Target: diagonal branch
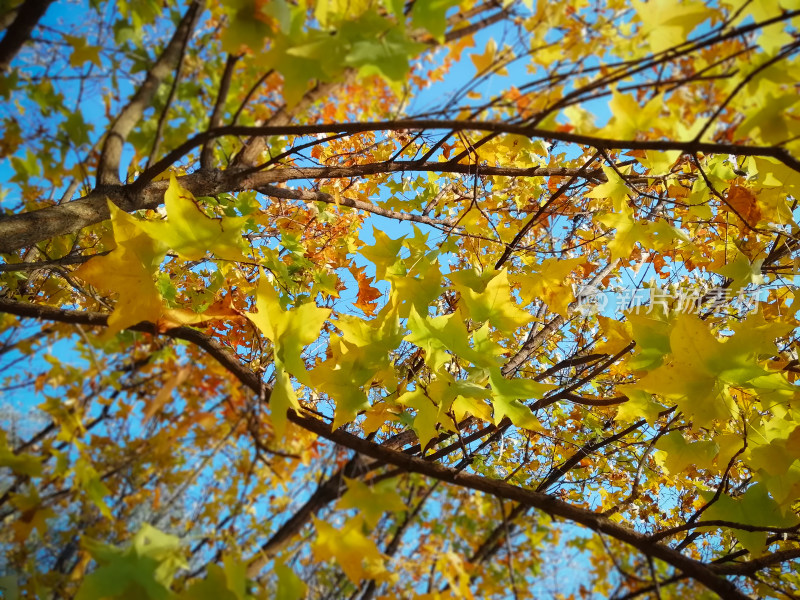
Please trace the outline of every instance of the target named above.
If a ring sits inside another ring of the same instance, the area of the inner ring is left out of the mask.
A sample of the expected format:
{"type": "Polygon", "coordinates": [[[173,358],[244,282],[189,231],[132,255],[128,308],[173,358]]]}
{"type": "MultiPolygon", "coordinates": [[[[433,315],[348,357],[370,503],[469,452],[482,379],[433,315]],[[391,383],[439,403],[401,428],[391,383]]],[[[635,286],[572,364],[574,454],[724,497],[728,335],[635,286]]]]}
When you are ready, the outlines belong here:
{"type": "Polygon", "coordinates": [[[596,532],[605,534],[628,544],[645,554],[664,561],[693,578],[725,599],[744,600],[749,597],[741,592],[732,582],[714,573],[708,565],[690,558],[664,545],[651,543],[645,535],[620,525],[593,511],[573,506],[550,495],[522,488],[500,481],[454,469],[386,448],[342,430],[331,430],[330,426],[312,417],[307,417],[294,413],[290,418],[296,424],[333,442],[370,457],[398,467],[407,472],[414,472],[434,479],[517,502],[584,526],[596,532]]]}
{"type": "Polygon", "coordinates": [[[169,93],[158,121],[152,147],[147,159],[144,169],[148,169],[159,153],[160,145],[170,108],[175,97],[181,77],[186,51],[191,35],[191,30],[189,30],[184,37],[180,47],[178,59],[172,84],[169,93]]]}
{"type": "Polygon", "coordinates": [[[106,135],[99,162],[97,176],[97,185],[111,185],[120,183],[119,172],[123,146],[131,131],[141,119],[145,110],[150,104],[159,86],[175,69],[181,58],[185,40],[188,40],[195,23],[205,6],[204,0],[194,0],[180,22],[164,51],[149,71],[144,81],[125,108],[119,114],[106,135]]]}
{"type": "MultiPolygon", "coordinates": [[[[235,66],[241,56],[229,54],[225,65],[219,87],[217,97],[209,123],[209,129],[218,128],[222,123],[226,103],[235,66]]],[[[212,168],[213,164],[213,147],[209,144],[205,144],[202,149],[200,159],[201,168],[206,169],[212,168]]]]}
{"type": "Polygon", "coordinates": [[[27,0],[15,10],[14,19],[0,43],[0,73],[7,71],[10,67],[10,63],[28,39],[33,29],[45,13],[53,0],[27,0]]]}

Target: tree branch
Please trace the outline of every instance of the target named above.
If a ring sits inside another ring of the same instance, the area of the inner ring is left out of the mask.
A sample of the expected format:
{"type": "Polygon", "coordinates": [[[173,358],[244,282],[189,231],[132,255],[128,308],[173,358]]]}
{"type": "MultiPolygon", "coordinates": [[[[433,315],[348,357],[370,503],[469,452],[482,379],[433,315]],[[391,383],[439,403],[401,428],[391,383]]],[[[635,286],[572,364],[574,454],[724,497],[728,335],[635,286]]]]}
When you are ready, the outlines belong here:
{"type": "MultiPolygon", "coordinates": [[[[126,212],[157,207],[163,203],[163,197],[168,185],[168,181],[154,181],[144,185],[103,185],[79,199],[33,211],[0,217],[0,253],[10,253],[56,236],[71,233],[109,218],[106,197],[126,212]]],[[[197,196],[213,196],[221,193],[258,189],[266,185],[300,179],[327,179],[359,177],[374,174],[425,171],[460,174],[469,174],[475,166],[434,162],[421,164],[411,161],[387,162],[341,167],[281,167],[255,173],[243,171],[200,171],[178,178],[181,185],[197,196]]],[[[521,169],[498,167],[482,167],[482,174],[531,177],[562,176],[571,174],[575,169],[537,167],[521,169]]]]}
{"type": "Polygon", "coordinates": [[[136,184],[142,186],[194,149],[216,137],[229,136],[300,136],[343,133],[351,134],[384,131],[425,130],[475,131],[498,134],[510,134],[539,139],[554,140],[605,150],[648,150],[663,151],[676,150],[684,153],[729,154],[740,156],[762,156],[775,158],[800,173],[800,161],[792,156],[786,149],[775,146],[750,146],[727,143],[704,142],[695,140],[678,141],[666,140],[623,140],[548,130],[521,124],[502,122],[462,120],[412,119],[401,119],[392,121],[290,125],[244,126],[224,126],[198,134],[176,148],[138,178],[136,184]]]}
{"type": "MultiPolygon", "coordinates": [[[[239,55],[228,55],[220,83],[217,97],[209,123],[209,129],[217,128],[222,124],[222,120],[232,77],[235,66],[240,57],[239,55]]],[[[210,170],[213,166],[213,147],[207,143],[202,148],[200,159],[201,168],[210,170]]]]}
{"type": "Polygon", "coordinates": [[[9,70],[11,61],[30,37],[32,30],[44,15],[53,0],[27,0],[15,10],[14,19],[0,43],[0,73],[9,70]]]}
{"type": "Polygon", "coordinates": [[[397,220],[414,222],[443,227],[453,227],[456,219],[437,219],[422,215],[394,211],[380,207],[370,203],[350,198],[342,197],[337,201],[332,195],[322,192],[294,189],[281,188],[269,185],[259,187],[258,191],[268,196],[279,198],[300,200],[308,202],[324,202],[330,204],[345,206],[377,215],[397,220]]]}
{"type": "Polygon", "coordinates": [[[128,104],[119,114],[106,135],[98,165],[97,178],[97,185],[111,185],[120,183],[119,173],[122,150],[128,135],[141,118],[145,110],[150,104],[158,88],[174,69],[180,60],[184,42],[190,35],[195,23],[205,6],[204,0],[194,0],[185,14],[168,44],[128,104]]]}

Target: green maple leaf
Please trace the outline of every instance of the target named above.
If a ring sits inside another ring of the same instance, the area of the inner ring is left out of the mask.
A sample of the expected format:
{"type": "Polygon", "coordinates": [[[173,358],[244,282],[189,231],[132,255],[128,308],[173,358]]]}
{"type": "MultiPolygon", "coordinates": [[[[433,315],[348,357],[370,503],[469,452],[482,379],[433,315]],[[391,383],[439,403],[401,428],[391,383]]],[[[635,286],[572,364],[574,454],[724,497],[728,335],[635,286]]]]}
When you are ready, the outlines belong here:
{"type": "Polygon", "coordinates": [[[417,345],[425,351],[425,360],[434,372],[439,370],[453,359],[448,350],[458,357],[469,361],[478,366],[492,366],[497,364],[495,356],[498,352],[495,345],[491,344],[488,338],[488,329],[480,328],[483,333],[479,334],[478,343],[482,344],[482,348],[474,348],[470,345],[469,336],[465,323],[458,313],[433,317],[427,316],[423,317],[417,313],[416,308],[411,306],[407,326],[411,332],[403,339],[417,345]]]}
{"type": "Polygon", "coordinates": [[[431,440],[437,436],[437,425],[439,421],[439,405],[420,388],[406,392],[397,400],[398,404],[414,409],[416,413],[413,422],[413,428],[416,433],[422,448],[426,448],[431,440]]]}
{"type": "MultiPolygon", "coordinates": [[[[226,0],[222,3],[231,13],[227,26],[223,33],[221,38],[223,50],[233,54],[239,53],[242,45],[246,46],[254,52],[260,52],[263,48],[266,41],[271,32],[269,26],[261,19],[255,16],[257,10],[264,7],[264,3],[260,3],[255,0],[226,0]]],[[[285,4],[282,0],[270,4],[285,4]]]]}
{"type": "Polygon", "coordinates": [[[403,260],[399,258],[405,237],[405,235],[395,240],[390,238],[383,232],[373,226],[373,234],[375,241],[374,245],[361,248],[360,254],[375,265],[376,272],[375,279],[377,280],[386,279],[387,273],[400,276],[405,275],[405,270],[400,267],[403,260]]]}
{"type": "Polygon", "coordinates": [[[84,546],[100,566],[84,579],[76,595],[76,600],[94,600],[102,598],[168,600],[174,596],[169,588],[173,578],[180,568],[187,568],[180,549],[180,543],[177,537],[165,534],[146,524],[134,537],[130,546],[123,550],[89,539],[82,540],[84,546]]]}
{"type": "Polygon", "coordinates": [[[393,479],[387,479],[370,486],[360,480],[345,478],[347,490],[335,507],[340,510],[358,509],[368,527],[374,528],[384,513],[388,511],[400,512],[408,509],[398,494],[397,489],[397,481],[393,479]]]}
{"type": "Polygon", "coordinates": [[[41,538],[45,539],[48,532],[47,520],[56,518],[56,514],[52,508],[43,505],[41,498],[36,488],[31,488],[27,494],[10,494],[10,502],[19,512],[19,517],[10,524],[10,528],[13,533],[13,538],[16,543],[21,544],[27,540],[33,529],[37,530],[41,538]]]}
{"type": "Polygon", "coordinates": [[[275,562],[274,569],[278,579],[278,583],[276,593],[275,600],[301,600],[307,597],[307,586],[303,580],[298,577],[292,569],[281,562],[275,562]]]}
{"type": "Polygon", "coordinates": [[[206,575],[204,579],[194,581],[190,587],[179,597],[183,600],[239,600],[236,594],[229,589],[227,580],[224,570],[219,565],[211,564],[206,568],[206,575]]]}
{"type": "MultiPolygon", "coordinates": [[[[344,59],[344,64],[358,69],[360,77],[364,77],[375,74],[383,77],[390,82],[402,82],[408,73],[410,65],[410,59],[425,49],[427,45],[410,40],[402,30],[396,27],[388,30],[377,36],[355,41],[344,59]]],[[[362,23],[358,22],[355,27],[361,28],[362,23]]]]}
{"type": "MultiPolygon", "coordinates": [[[[208,565],[204,579],[195,581],[179,597],[183,600],[254,600],[253,596],[247,592],[250,585],[246,574],[247,564],[231,555],[224,555],[221,566],[213,563],[208,565]]],[[[293,575],[292,571],[279,562],[275,562],[274,570],[279,580],[277,598],[284,600],[298,600],[303,597],[302,592],[298,595],[285,592],[281,596],[281,583],[283,578],[288,577],[281,569],[285,570],[293,575]]],[[[303,583],[301,588],[294,587],[287,591],[291,592],[297,589],[306,590],[303,583]]]]}
{"type": "MultiPolygon", "coordinates": [[[[774,499],[769,496],[766,488],[763,484],[757,483],[749,488],[741,497],[735,499],[724,494],[703,513],[700,521],[721,520],[755,526],[788,527],[796,525],[800,520],[790,511],[783,510],[774,499]]],[[[752,554],[757,556],[763,552],[766,544],[767,532],[752,532],[734,529],[735,535],[746,549],[752,554]]],[[[710,498],[714,493],[708,492],[705,497],[710,498]]]]}
{"type": "Polygon", "coordinates": [[[759,284],[763,283],[764,279],[761,270],[764,259],[758,259],[752,262],[742,253],[737,250],[734,260],[720,267],[714,269],[714,272],[729,278],[733,281],[728,289],[732,292],[738,291],[750,283],[759,284]]]}
{"type": "Polygon", "coordinates": [[[442,293],[442,277],[438,262],[425,255],[417,260],[412,271],[402,276],[394,275],[387,275],[386,278],[391,282],[392,290],[390,301],[398,306],[398,313],[401,318],[405,318],[409,316],[412,306],[419,314],[424,314],[431,303],[442,293]]]}
{"type": "Polygon", "coordinates": [[[438,41],[444,41],[444,35],[446,28],[446,14],[447,10],[458,3],[457,0],[430,0],[423,2],[415,2],[412,11],[412,25],[424,28],[438,41]]]}
{"type": "Polygon", "coordinates": [[[479,270],[475,268],[472,268],[459,271],[453,271],[447,275],[455,288],[459,290],[467,287],[476,293],[482,293],[486,288],[489,282],[496,276],[498,272],[493,270],[479,270]]]}
{"type": "MultiPolygon", "coordinates": [[[[729,392],[732,386],[756,389],[793,391],[795,389],[780,374],[770,373],[757,364],[753,348],[742,339],[725,342],[718,340],[698,317],[681,312],[673,322],[669,332],[669,348],[671,359],[646,375],[631,388],[653,393],[676,402],[683,412],[695,416],[698,424],[705,425],[716,419],[724,420],[736,415],[737,409],[729,392]]],[[[661,336],[657,335],[659,347],[663,342],[661,336]]]]}
{"type": "Polygon", "coordinates": [[[5,576],[0,576],[0,591],[4,591],[5,595],[4,597],[8,600],[20,600],[18,578],[14,575],[7,575],[5,576]]]}
{"type": "Polygon", "coordinates": [[[634,355],[627,361],[632,369],[652,369],[662,364],[664,356],[670,352],[670,339],[669,335],[671,322],[661,319],[649,317],[629,312],[626,316],[630,326],[631,335],[636,344],[634,355]]]}
{"type": "Polygon", "coordinates": [[[64,35],[64,39],[68,44],[72,46],[73,50],[70,60],[70,64],[74,67],[81,67],[86,61],[91,62],[98,67],[103,67],[99,53],[101,49],[99,46],[90,46],[83,37],[64,35]]]}
{"type": "Polygon", "coordinates": [[[672,476],[677,475],[690,466],[695,466],[701,469],[711,469],[713,459],[717,456],[719,449],[716,443],[710,440],[691,442],[687,442],[681,432],[674,431],[658,439],[655,447],[663,453],[656,456],[656,460],[665,467],[672,476]]]}
{"type": "Polygon", "coordinates": [[[42,474],[42,458],[24,453],[15,454],[7,445],[7,437],[5,431],[0,430],[0,467],[10,468],[16,475],[25,475],[31,477],[40,477],[42,474]]]}
{"type": "Polygon", "coordinates": [[[530,409],[519,401],[524,400],[539,399],[554,386],[540,383],[527,379],[507,379],[501,373],[499,368],[490,369],[489,380],[492,392],[492,397],[491,401],[494,408],[494,424],[499,424],[502,419],[507,416],[515,426],[527,429],[540,430],[541,425],[530,409]]]}

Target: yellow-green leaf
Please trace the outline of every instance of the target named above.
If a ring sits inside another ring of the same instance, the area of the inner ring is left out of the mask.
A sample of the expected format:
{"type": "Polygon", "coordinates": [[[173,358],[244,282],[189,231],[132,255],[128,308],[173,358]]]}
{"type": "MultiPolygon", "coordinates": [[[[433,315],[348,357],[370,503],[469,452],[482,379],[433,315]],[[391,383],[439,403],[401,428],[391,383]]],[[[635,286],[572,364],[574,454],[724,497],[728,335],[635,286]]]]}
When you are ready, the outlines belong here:
{"type": "Polygon", "coordinates": [[[241,228],[247,217],[213,219],[206,216],[197,204],[193,195],[179,184],[175,176],[171,173],[169,186],[165,194],[165,205],[168,219],[164,221],[143,221],[139,226],[153,238],[159,240],[188,260],[202,260],[209,251],[220,258],[235,261],[247,260],[241,252],[241,228]]]}

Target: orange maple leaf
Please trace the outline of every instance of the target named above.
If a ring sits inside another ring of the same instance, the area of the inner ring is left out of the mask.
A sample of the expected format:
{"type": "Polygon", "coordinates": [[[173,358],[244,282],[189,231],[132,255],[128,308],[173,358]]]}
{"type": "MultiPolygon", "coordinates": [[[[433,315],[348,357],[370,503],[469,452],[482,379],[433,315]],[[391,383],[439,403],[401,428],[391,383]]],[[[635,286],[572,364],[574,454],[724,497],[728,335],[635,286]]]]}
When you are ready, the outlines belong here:
{"type": "Polygon", "coordinates": [[[374,281],[374,277],[368,277],[364,272],[365,267],[358,267],[360,268],[350,267],[350,271],[358,283],[358,292],[355,307],[360,308],[365,314],[373,316],[378,304],[374,301],[381,297],[381,292],[370,284],[374,281]]]}
{"type": "Polygon", "coordinates": [[[752,191],[744,187],[737,185],[732,185],[728,191],[726,202],[731,211],[736,213],[737,217],[742,220],[750,227],[755,227],[761,219],[761,210],[758,204],[756,197],[752,191]]]}

